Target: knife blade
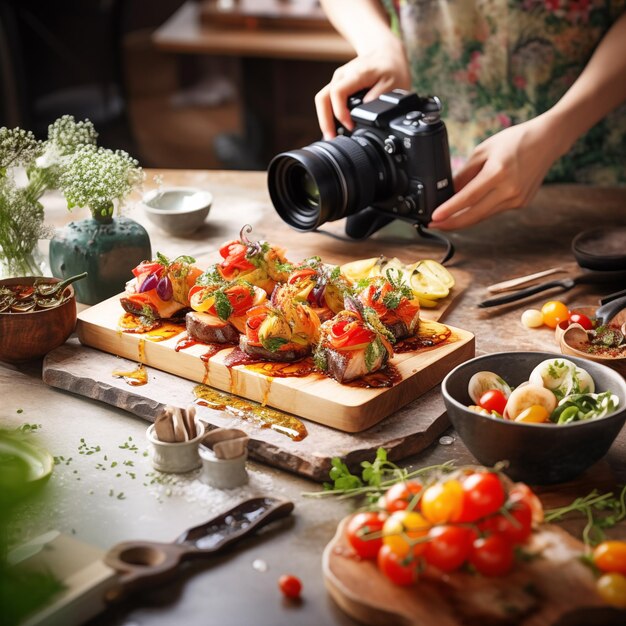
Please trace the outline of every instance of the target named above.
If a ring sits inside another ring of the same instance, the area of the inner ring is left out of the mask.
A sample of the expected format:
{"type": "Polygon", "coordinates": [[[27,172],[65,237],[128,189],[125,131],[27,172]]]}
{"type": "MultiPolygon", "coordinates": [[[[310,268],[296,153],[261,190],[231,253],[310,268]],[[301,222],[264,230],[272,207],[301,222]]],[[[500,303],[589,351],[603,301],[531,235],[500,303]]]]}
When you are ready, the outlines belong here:
{"type": "Polygon", "coordinates": [[[550,281],[522,289],[518,291],[497,297],[488,299],[478,304],[478,308],[487,308],[517,301],[546,290],[559,288],[562,291],[567,291],[579,284],[586,284],[609,283],[615,282],[623,285],[626,281],[626,271],[622,270],[616,271],[586,272],[570,278],[559,279],[550,281]]]}

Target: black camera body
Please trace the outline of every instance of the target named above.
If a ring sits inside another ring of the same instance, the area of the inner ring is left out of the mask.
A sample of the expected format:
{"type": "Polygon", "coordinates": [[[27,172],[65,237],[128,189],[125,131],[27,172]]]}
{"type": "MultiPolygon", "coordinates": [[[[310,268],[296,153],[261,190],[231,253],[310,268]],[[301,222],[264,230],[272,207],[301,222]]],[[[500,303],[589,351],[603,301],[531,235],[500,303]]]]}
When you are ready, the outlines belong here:
{"type": "Polygon", "coordinates": [[[348,105],[355,128],[349,136],[345,133],[329,141],[318,141],[304,148],[279,154],[271,162],[268,171],[268,186],[274,206],[283,219],[294,228],[304,231],[314,230],[325,222],[347,217],[346,232],[352,238],[365,238],[395,218],[423,226],[427,225],[435,208],[453,195],[453,187],[446,127],[440,117],[441,107],[439,100],[433,97],[423,98],[403,90],[395,90],[384,94],[374,101],[363,103],[361,94],[350,97],[348,105]]]}

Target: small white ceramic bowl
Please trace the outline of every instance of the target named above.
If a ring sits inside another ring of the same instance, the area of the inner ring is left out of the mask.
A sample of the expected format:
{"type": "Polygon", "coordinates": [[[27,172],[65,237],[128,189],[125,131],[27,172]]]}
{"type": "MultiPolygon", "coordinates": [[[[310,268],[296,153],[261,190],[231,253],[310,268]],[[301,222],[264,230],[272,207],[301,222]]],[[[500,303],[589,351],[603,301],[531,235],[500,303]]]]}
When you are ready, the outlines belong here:
{"type": "Polygon", "coordinates": [[[147,192],[142,199],[142,203],[147,216],[156,225],[171,235],[183,237],[192,234],[200,228],[209,212],[213,198],[211,193],[203,189],[191,187],[163,187],[147,192]]]}
{"type": "Polygon", "coordinates": [[[202,465],[198,450],[198,447],[205,434],[205,427],[204,423],[196,419],[196,425],[197,435],[194,439],[184,442],[169,443],[160,441],[156,436],[154,429],[154,423],[149,427],[146,434],[147,438],[150,443],[149,450],[149,455],[154,469],[164,472],[175,473],[185,473],[194,470],[202,465]]]}

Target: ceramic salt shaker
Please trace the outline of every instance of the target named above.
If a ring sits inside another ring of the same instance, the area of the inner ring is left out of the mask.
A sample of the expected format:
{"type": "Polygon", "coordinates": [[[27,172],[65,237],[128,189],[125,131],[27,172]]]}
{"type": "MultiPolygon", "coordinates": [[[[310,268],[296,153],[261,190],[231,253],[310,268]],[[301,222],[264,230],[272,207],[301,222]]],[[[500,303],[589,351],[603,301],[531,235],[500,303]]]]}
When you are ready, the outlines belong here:
{"type": "Polygon", "coordinates": [[[249,481],[246,466],[248,437],[245,432],[238,429],[218,428],[209,432],[204,438],[198,449],[203,468],[200,477],[202,482],[219,489],[231,489],[245,484],[249,481]]]}
{"type": "Polygon", "coordinates": [[[156,419],[155,423],[148,428],[146,435],[149,442],[149,454],[153,467],[159,471],[173,473],[185,473],[198,468],[201,464],[198,448],[205,434],[205,426],[203,422],[195,418],[195,408],[191,407],[187,410],[168,406],[156,419]]]}

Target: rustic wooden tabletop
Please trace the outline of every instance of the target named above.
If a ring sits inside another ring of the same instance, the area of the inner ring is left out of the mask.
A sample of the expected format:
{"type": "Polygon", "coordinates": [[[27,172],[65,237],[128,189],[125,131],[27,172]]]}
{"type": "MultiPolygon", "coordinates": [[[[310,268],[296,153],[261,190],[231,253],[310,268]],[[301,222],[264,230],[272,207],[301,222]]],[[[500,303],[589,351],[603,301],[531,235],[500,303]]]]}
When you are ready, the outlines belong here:
{"type": "MultiPolygon", "coordinates": [[[[182,481],[155,485],[142,454],[132,457],[144,479],[105,471],[95,461],[104,451],[123,462],[136,441],[141,451],[145,448],[145,422],[111,406],[50,388],[41,381],[41,363],[15,367],[0,364],[0,385],[5,406],[5,423],[41,423],[40,438],[55,456],[73,460],[58,464],[48,487],[44,516],[36,504],[23,513],[21,531],[25,536],[53,527],[104,549],[119,541],[139,538],[170,541],[183,530],[234,504],[231,493],[192,490],[182,481]],[[83,453],[99,445],[97,456],[83,453]]],[[[255,491],[292,499],[296,505],[292,524],[264,534],[228,554],[184,570],[176,582],[150,591],[110,609],[90,622],[91,626],[170,625],[174,623],[281,626],[354,623],[333,602],[324,589],[320,561],[323,548],[332,537],[339,520],[351,510],[351,503],[303,498],[301,493],[318,489],[317,484],[260,464],[251,463],[251,488],[255,491]],[[297,574],[304,583],[303,602],[297,605],[282,602],[275,583],[279,575],[286,572],[297,574]],[[267,572],[257,565],[259,559],[267,565],[267,572]]],[[[448,267],[470,272],[473,280],[445,321],[476,334],[476,354],[510,350],[558,351],[551,329],[525,329],[520,322],[521,311],[530,306],[538,307],[557,293],[548,291],[524,302],[491,310],[476,308],[491,283],[557,266],[566,267],[572,276],[579,271],[569,247],[576,233],[594,226],[614,226],[626,224],[626,190],[565,186],[543,187],[529,208],[500,215],[451,237],[458,251],[448,267]]],[[[363,242],[341,240],[321,233],[296,233],[281,221],[269,201],[264,172],[246,172],[169,170],[148,172],[146,187],[154,187],[156,174],[167,185],[191,185],[210,190],[215,200],[203,229],[188,238],[171,238],[149,223],[139,204],[127,208],[128,215],[147,226],[154,248],[169,256],[189,254],[201,259],[211,257],[222,242],[235,238],[243,224],[252,224],[254,237],[283,245],[294,259],[316,254],[326,260],[339,262],[383,254],[411,261],[421,258],[438,258],[440,250],[419,240],[408,226],[397,223],[363,242]]],[[[622,432],[606,457],[574,482],[538,490],[547,506],[565,502],[592,489],[608,490],[626,482],[626,431],[622,432]]],[[[452,445],[434,444],[424,452],[406,463],[416,467],[447,461],[472,462],[472,457],[451,430],[452,445]]],[[[619,289],[580,285],[557,297],[570,305],[595,305],[603,294],[619,289]]],[[[50,199],[46,206],[47,220],[55,226],[84,217],[68,212],[57,198],[50,199]]],[[[341,222],[324,225],[327,232],[342,234],[341,222]]],[[[613,535],[626,538],[626,523],[613,530],[613,535]]],[[[570,522],[566,528],[578,534],[582,525],[570,522]]]]}

